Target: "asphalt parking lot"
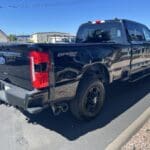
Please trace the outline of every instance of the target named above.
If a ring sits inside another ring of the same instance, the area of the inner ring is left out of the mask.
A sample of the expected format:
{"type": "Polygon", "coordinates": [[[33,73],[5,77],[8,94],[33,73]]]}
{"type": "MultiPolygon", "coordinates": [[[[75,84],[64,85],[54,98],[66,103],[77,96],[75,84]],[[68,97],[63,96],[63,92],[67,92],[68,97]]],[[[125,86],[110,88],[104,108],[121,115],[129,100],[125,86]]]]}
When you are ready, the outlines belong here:
{"type": "Polygon", "coordinates": [[[48,109],[44,111],[37,115],[24,114],[15,108],[4,105],[5,104],[0,105],[0,115],[1,113],[0,122],[0,141],[1,149],[6,150],[42,150],[40,149],[47,150],[51,149],[54,150],[92,150],[102,150],[106,148],[108,144],[109,144],[119,135],[150,106],[150,77],[149,77],[132,84],[124,84],[114,83],[108,91],[108,95],[101,113],[96,119],[90,122],[84,122],[78,121],[74,119],[70,112],[65,113],[58,116],[53,116],[52,112],[48,109]]]}

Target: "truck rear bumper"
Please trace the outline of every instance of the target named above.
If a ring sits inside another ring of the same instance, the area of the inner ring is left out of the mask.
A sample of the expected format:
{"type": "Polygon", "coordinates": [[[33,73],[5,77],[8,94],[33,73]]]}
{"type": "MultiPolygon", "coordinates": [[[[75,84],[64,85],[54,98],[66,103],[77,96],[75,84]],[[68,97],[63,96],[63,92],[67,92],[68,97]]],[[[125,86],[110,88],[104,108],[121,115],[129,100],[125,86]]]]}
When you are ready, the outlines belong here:
{"type": "Polygon", "coordinates": [[[0,81],[0,100],[4,102],[12,105],[15,106],[22,108],[24,110],[28,111],[30,113],[37,113],[41,111],[45,108],[49,106],[50,102],[48,96],[48,90],[46,91],[42,91],[42,94],[39,90],[29,91],[8,83],[1,80],[0,81]]]}

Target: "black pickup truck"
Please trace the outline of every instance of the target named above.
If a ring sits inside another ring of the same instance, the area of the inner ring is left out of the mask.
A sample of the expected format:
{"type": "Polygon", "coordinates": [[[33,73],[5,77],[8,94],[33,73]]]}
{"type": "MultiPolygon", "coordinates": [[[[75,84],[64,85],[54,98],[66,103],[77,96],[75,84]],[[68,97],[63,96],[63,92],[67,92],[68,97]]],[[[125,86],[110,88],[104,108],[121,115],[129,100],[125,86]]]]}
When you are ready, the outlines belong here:
{"type": "Polygon", "coordinates": [[[91,119],[97,116],[101,110],[106,94],[106,88],[111,83],[117,80],[124,81],[135,81],[146,76],[150,75],[150,30],[144,25],[133,21],[122,19],[113,19],[115,20],[110,20],[90,22],[81,25],[78,31],[75,43],[69,44],[9,44],[0,46],[0,100],[15,106],[17,106],[31,113],[37,113],[47,107],[51,107],[55,115],[58,114],[62,111],[65,112],[70,107],[71,111],[77,118],[87,120],[91,119]]]}

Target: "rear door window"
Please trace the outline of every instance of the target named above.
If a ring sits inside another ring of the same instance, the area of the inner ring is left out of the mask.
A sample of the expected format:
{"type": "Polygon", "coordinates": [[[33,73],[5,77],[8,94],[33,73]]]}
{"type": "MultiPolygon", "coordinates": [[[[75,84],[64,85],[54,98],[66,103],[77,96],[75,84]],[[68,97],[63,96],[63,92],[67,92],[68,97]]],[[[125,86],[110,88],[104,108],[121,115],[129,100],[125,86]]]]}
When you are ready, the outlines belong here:
{"type": "Polygon", "coordinates": [[[143,31],[146,41],[150,42],[150,31],[147,27],[143,27],[143,31]]]}
{"type": "Polygon", "coordinates": [[[140,42],[141,41],[145,41],[145,37],[144,37],[142,25],[140,25],[140,24],[128,21],[127,20],[126,25],[128,33],[128,38],[129,40],[135,42],[133,41],[140,42]]]}

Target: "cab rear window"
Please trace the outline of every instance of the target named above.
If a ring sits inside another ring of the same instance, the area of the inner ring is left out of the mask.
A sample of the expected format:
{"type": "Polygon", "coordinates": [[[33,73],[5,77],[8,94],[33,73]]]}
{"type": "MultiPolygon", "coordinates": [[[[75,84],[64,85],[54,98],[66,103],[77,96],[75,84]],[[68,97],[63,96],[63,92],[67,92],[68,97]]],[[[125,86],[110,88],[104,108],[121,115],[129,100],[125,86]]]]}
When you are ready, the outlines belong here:
{"type": "Polygon", "coordinates": [[[122,27],[121,23],[117,22],[104,22],[106,23],[96,24],[88,24],[82,25],[79,29],[78,34],[77,32],[77,37],[76,42],[79,43],[94,43],[105,42],[109,42],[122,43],[122,27]]]}

